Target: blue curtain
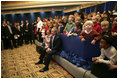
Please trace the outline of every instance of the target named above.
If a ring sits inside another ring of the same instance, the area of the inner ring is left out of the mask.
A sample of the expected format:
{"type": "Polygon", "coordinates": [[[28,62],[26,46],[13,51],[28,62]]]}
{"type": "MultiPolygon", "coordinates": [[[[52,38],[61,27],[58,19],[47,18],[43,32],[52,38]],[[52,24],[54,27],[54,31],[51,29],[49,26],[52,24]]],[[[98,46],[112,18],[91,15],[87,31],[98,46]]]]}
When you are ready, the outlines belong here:
{"type": "MultiPolygon", "coordinates": [[[[11,22],[12,23],[16,22],[20,22],[21,20],[25,21],[26,19],[29,20],[30,23],[34,22],[37,18],[37,17],[41,17],[41,19],[46,18],[52,17],[54,20],[54,16],[59,16],[60,18],[60,16],[73,14],[78,11],[68,12],[70,13],[64,13],[64,11],[52,11],[50,12],[43,12],[29,13],[14,14],[5,15],[1,15],[2,22],[4,19],[5,19],[11,22]]],[[[98,6],[94,6],[86,8],[80,10],[78,10],[82,12],[89,13],[93,12],[96,7],[96,11],[98,11],[102,13],[104,10],[113,10],[116,5],[117,5],[117,1],[111,1],[106,3],[105,3],[97,5],[98,6]]]]}

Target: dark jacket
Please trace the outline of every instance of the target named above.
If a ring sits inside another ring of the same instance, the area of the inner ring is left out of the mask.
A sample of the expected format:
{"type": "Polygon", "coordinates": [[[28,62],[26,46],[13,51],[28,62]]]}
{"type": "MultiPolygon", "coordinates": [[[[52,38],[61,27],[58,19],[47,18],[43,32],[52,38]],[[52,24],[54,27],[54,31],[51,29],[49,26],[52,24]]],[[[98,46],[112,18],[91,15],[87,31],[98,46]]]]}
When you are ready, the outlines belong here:
{"type": "Polygon", "coordinates": [[[25,25],[23,23],[23,28],[20,24],[21,35],[22,33],[24,36],[25,29],[25,25]]]}
{"type": "Polygon", "coordinates": [[[52,45],[52,38],[51,36],[50,44],[49,48],[53,50],[56,50],[57,52],[61,51],[62,47],[62,41],[60,37],[56,35],[53,41],[53,48],[52,45]]]}
{"type": "Polygon", "coordinates": [[[4,25],[4,27],[2,24],[1,29],[1,36],[4,36],[5,38],[6,34],[6,27],[8,26],[4,25]]]}
{"type": "MultiPolygon", "coordinates": [[[[6,32],[5,30],[6,36],[10,37],[11,35],[10,31],[9,30],[8,26],[6,26],[6,32]]],[[[14,28],[11,26],[10,26],[13,34],[14,36],[14,28]]]]}
{"type": "MultiPolygon", "coordinates": [[[[28,27],[26,23],[24,29],[29,31],[28,32],[30,35],[31,33],[31,24],[28,24],[28,27]]],[[[26,33],[26,32],[25,31],[25,33],[26,33]]]]}

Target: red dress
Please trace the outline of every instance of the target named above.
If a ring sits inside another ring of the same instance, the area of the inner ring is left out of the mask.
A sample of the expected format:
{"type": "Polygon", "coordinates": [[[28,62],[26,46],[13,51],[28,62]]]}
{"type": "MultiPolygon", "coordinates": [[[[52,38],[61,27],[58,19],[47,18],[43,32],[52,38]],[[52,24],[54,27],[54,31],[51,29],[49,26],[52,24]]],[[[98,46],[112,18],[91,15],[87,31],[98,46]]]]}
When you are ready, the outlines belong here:
{"type": "Polygon", "coordinates": [[[47,35],[47,32],[48,26],[45,26],[45,32],[47,35]]]}
{"type": "Polygon", "coordinates": [[[37,30],[37,27],[35,27],[34,33],[36,36],[37,31],[36,33],[37,30]]]}

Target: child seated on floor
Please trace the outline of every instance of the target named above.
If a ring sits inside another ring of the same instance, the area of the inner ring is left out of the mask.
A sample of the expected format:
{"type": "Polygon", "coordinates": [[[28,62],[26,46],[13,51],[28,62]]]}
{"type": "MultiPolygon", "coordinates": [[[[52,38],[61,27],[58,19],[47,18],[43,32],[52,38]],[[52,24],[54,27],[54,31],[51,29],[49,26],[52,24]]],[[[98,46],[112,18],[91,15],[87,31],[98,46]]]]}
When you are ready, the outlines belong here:
{"type": "Polygon", "coordinates": [[[78,22],[79,23],[75,23],[74,28],[73,27],[69,33],[68,33],[67,37],[71,36],[71,35],[75,36],[79,36],[81,32],[81,30],[82,24],[78,22]]]}
{"type": "Polygon", "coordinates": [[[84,28],[82,32],[81,32],[79,37],[80,37],[82,42],[84,42],[86,38],[87,39],[94,39],[91,41],[91,45],[92,43],[94,45],[96,42],[97,41],[101,38],[101,35],[96,31],[92,29],[93,25],[93,22],[90,20],[89,20],[85,22],[83,26],[84,28]]]}
{"type": "Polygon", "coordinates": [[[108,77],[117,77],[117,68],[116,70],[117,66],[117,53],[116,49],[112,46],[112,41],[111,37],[107,36],[109,35],[105,35],[101,38],[100,45],[101,51],[101,55],[98,57],[93,57],[92,59],[93,63],[92,68],[92,73],[98,77],[105,77],[103,78],[108,77]]]}

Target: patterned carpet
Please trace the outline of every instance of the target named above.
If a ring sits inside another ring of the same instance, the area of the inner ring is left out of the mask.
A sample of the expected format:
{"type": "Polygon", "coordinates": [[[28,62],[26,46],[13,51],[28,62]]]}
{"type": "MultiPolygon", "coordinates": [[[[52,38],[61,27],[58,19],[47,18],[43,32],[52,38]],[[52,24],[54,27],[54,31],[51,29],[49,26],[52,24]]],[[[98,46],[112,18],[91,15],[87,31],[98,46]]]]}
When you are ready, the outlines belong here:
{"type": "Polygon", "coordinates": [[[10,49],[6,50],[2,50],[1,53],[1,77],[4,78],[72,78],[72,76],[59,65],[54,61],[51,61],[49,68],[49,70],[45,72],[40,72],[38,71],[44,67],[44,65],[43,64],[37,65],[33,64],[35,63],[39,60],[40,59],[38,59],[40,55],[36,52],[36,48],[35,44],[31,44],[27,45],[24,45],[18,48],[16,48],[12,50],[10,49]]]}

